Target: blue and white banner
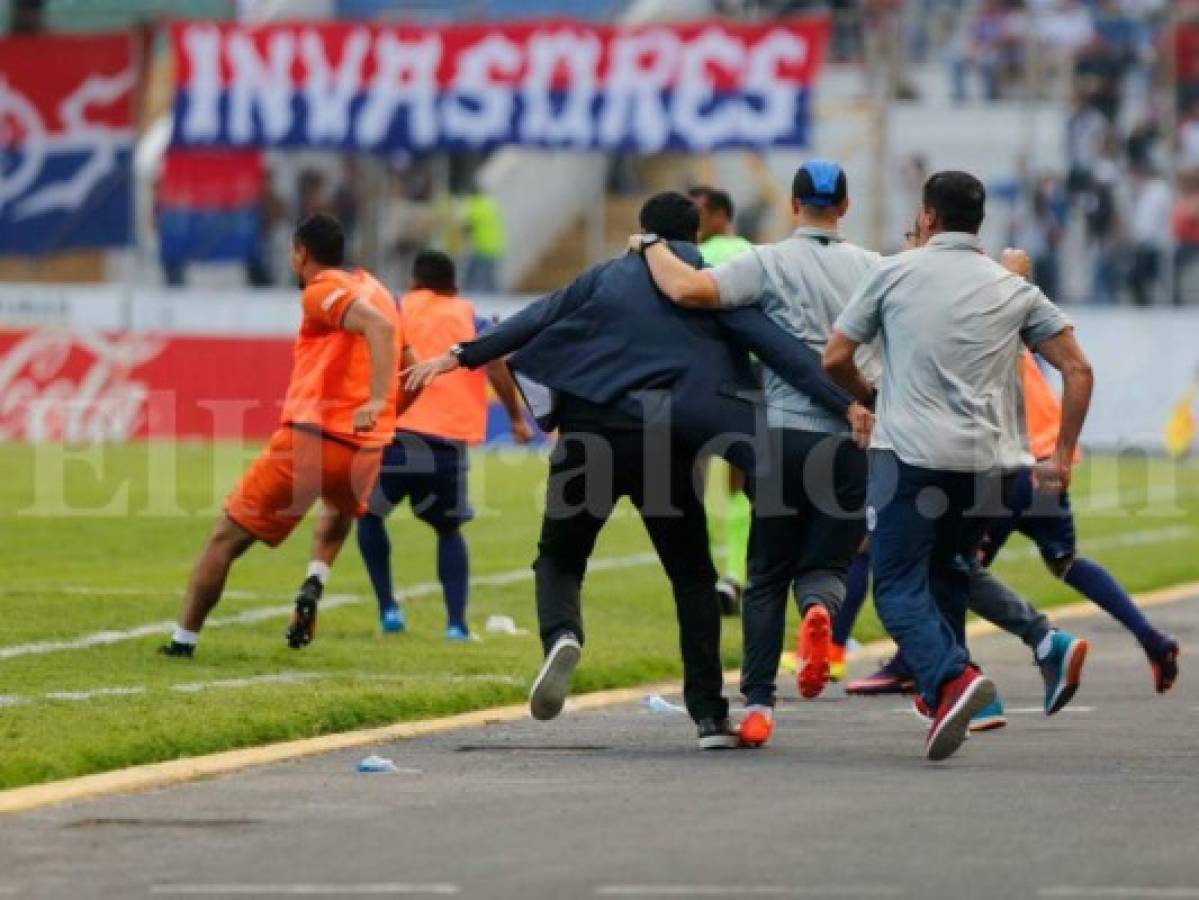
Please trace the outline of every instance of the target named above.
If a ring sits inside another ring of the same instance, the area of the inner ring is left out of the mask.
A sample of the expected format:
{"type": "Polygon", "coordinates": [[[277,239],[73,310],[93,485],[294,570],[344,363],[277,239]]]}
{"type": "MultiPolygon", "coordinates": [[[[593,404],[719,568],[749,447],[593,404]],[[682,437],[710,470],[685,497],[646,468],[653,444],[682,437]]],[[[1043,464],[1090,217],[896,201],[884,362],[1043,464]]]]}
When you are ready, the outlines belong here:
{"type": "Polygon", "coordinates": [[[749,25],[715,22],[622,29],[559,21],[433,29],[336,23],[247,26],[194,23],[176,25],[173,34],[177,71],[174,143],[194,147],[312,147],[390,153],[519,145],[542,148],[638,152],[702,151],[738,147],[803,146],[807,143],[811,86],[820,67],[827,36],[825,19],[810,19],[749,25]]]}

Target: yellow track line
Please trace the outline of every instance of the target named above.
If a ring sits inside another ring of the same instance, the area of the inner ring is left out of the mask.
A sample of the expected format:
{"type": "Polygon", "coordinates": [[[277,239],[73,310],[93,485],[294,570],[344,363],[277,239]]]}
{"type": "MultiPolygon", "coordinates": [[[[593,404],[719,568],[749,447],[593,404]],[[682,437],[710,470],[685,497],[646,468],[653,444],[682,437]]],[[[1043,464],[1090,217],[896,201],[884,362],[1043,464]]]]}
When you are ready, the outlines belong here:
{"type": "MultiPolygon", "coordinates": [[[[364,747],[440,733],[519,720],[527,716],[527,705],[519,704],[412,722],[403,722],[375,728],[326,735],[165,762],[136,766],[108,772],[0,791],[0,813],[19,813],[42,807],[124,793],[138,792],[236,772],[247,768],[288,761],[319,754],[364,747]]],[[[677,680],[579,695],[570,699],[569,710],[577,711],[603,708],[635,701],[648,694],[678,692],[677,680]]],[[[1199,581],[1136,595],[1135,599],[1139,606],[1150,607],[1177,602],[1199,595],[1199,581]]],[[[1096,616],[1103,612],[1089,601],[1050,610],[1053,621],[1096,616]]],[[[868,643],[849,656],[850,661],[885,653],[894,646],[888,639],[868,643]]],[[[979,637],[999,630],[987,622],[972,622],[967,630],[969,637],[979,637]]],[[[735,683],[738,672],[726,672],[726,678],[735,683]]]]}

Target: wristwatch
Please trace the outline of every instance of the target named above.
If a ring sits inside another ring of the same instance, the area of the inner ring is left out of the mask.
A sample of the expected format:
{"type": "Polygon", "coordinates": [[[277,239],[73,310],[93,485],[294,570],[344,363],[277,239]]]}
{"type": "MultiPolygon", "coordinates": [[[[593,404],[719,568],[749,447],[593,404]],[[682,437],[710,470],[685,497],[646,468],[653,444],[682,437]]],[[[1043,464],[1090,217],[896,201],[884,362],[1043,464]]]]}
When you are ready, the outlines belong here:
{"type": "Polygon", "coordinates": [[[639,249],[642,253],[649,247],[663,240],[660,236],[654,233],[643,233],[640,237],[639,249]]]}

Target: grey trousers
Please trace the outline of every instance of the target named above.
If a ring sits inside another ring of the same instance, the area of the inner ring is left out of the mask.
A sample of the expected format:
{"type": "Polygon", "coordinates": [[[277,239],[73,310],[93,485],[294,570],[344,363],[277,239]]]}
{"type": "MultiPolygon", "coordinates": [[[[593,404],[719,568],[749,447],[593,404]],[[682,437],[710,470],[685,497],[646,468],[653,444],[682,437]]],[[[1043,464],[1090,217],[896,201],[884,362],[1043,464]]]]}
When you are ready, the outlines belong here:
{"type": "Polygon", "coordinates": [[[979,616],[1000,628],[1018,637],[1028,646],[1034,650],[1051,629],[1048,618],[1001,581],[986,568],[975,561],[970,570],[968,608],[979,616]]]}

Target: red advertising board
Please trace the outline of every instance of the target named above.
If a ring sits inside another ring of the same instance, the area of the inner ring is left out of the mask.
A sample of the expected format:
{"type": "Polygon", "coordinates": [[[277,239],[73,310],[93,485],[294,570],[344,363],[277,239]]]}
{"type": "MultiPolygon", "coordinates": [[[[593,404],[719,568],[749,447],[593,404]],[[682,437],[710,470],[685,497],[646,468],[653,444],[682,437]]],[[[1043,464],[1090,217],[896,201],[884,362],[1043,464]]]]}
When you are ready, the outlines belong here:
{"type": "Polygon", "coordinates": [[[276,425],[291,366],[292,340],[281,337],[244,339],[232,337],[172,336],[136,333],[108,334],[49,329],[19,332],[0,332],[0,441],[63,441],[81,443],[163,437],[253,439],[266,437],[276,425]]]}
{"type": "Polygon", "coordinates": [[[1176,38],[1176,55],[1177,77],[1180,82],[1199,81],[1199,24],[1191,23],[1178,26],[1176,38]]]}

